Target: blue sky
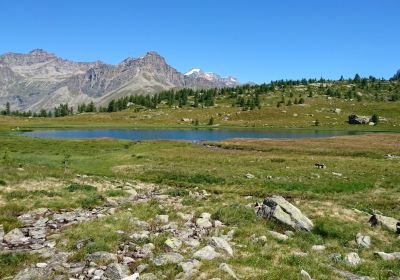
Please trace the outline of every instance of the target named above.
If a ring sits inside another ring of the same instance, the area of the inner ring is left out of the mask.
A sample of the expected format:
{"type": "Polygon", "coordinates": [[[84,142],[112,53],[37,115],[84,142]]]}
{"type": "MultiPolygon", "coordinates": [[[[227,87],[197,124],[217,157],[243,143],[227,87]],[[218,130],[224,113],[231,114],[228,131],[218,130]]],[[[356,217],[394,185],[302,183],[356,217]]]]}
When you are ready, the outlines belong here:
{"type": "Polygon", "coordinates": [[[136,0],[91,1],[63,0],[1,0],[0,5],[0,52],[27,52],[35,48],[41,48],[65,58],[80,61],[101,60],[108,63],[117,63],[129,56],[135,57],[140,56],[150,50],[155,50],[165,57],[168,63],[183,72],[195,67],[225,75],[231,74],[243,81],[267,82],[271,80],[309,77],[339,78],[342,74],[346,77],[353,77],[355,73],[390,78],[400,67],[400,0],[277,0],[273,1],[197,0],[136,0]]]}

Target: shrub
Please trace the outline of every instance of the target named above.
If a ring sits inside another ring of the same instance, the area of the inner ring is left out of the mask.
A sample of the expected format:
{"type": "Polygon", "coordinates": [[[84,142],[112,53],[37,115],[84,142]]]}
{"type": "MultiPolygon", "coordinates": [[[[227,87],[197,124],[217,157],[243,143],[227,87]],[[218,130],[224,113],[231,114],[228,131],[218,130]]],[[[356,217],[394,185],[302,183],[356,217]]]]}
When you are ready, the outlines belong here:
{"type": "Polygon", "coordinates": [[[97,188],[93,186],[89,185],[83,185],[75,183],[74,183],[64,188],[69,192],[78,192],[76,191],[85,192],[93,192],[97,191],[97,188]]]}
{"type": "Polygon", "coordinates": [[[5,180],[0,179],[0,186],[6,186],[7,184],[5,180]]]}
{"type": "Polygon", "coordinates": [[[89,193],[85,198],[81,199],[78,201],[82,208],[85,208],[90,209],[102,204],[104,200],[104,197],[96,193],[89,193]]]}
{"type": "Polygon", "coordinates": [[[167,193],[168,195],[176,197],[182,197],[187,196],[189,195],[189,191],[183,188],[176,188],[169,190],[167,193]]]}

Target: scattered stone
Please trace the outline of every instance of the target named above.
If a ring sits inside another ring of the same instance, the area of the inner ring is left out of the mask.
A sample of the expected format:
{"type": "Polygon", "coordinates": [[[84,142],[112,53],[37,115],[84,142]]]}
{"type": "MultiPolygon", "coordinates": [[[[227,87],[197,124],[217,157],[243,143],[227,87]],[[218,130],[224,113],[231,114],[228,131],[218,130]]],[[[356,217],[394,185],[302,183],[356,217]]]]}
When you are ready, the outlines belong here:
{"type": "Polygon", "coordinates": [[[43,268],[26,268],[18,273],[15,277],[14,280],[33,280],[46,279],[50,279],[47,270],[43,268]]]}
{"type": "Polygon", "coordinates": [[[322,163],[315,163],[314,166],[319,169],[326,169],[326,165],[322,163]]]}
{"type": "Polygon", "coordinates": [[[182,241],[176,238],[172,237],[172,238],[167,239],[164,243],[167,248],[171,250],[176,251],[182,246],[182,241]]]}
{"type": "Polygon", "coordinates": [[[387,253],[383,252],[376,252],[375,254],[379,256],[380,257],[382,258],[380,259],[387,260],[400,260],[400,252],[387,253]]]}
{"type": "Polygon", "coordinates": [[[399,234],[400,234],[400,221],[394,218],[385,216],[379,214],[375,214],[370,217],[369,222],[372,225],[370,226],[375,226],[379,225],[399,234]]]}
{"type": "Polygon", "coordinates": [[[167,264],[177,264],[183,261],[184,259],[184,257],[178,253],[172,252],[170,253],[163,254],[158,256],[153,259],[153,263],[157,266],[159,266],[167,264]]]}
{"type": "Polygon", "coordinates": [[[357,233],[356,238],[356,242],[358,246],[362,247],[369,248],[371,244],[371,240],[370,236],[363,236],[361,233],[357,233]]]}
{"type": "Polygon", "coordinates": [[[195,269],[197,269],[201,267],[202,263],[196,259],[185,262],[181,262],[179,265],[183,268],[182,269],[185,274],[189,273],[195,269]]]}
{"type": "Polygon", "coordinates": [[[355,266],[361,263],[362,261],[358,254],[354,252],[350,252],[352,253],[347,254],[344,260],[345,262],[346,263],[352,266],[355,266]]]}
{"type": "Polygon", "coordinates": [[[0,243],[4,242],[3,241],[4,236],[5,234],[3,225],[0,225],[0,243]]]}
{"type": "Polygon", "coordinates": [[[131,275],[123,278],[122,280],[135,280],[139,278],[139,273],[135,273],[131,275]]]}
{"type": "Polygon", "coordinates": [[[385,158],[390,159],[400,159],[400,156],[398,155],[387,154],[386,156],[385,154],[385,158]]]}
{"type": "Polygon", "coordinates": [[[125,265],[117,263],[112,263],[107,266],[104,275],[109,278],[107,279],[114,280],[120,280],[128,276],[129,274],[129,268],[125,265]]]}
{"type": "Polygon", "coordinates": [[[248,179],[253,179],[256,177],[252,174],[250,173],[246,173],[248,174],[245,174],[245,177],[248,179]]]}
{"type": "Polygon", "coordinates": [[[235,273],[228,264],[224,263],[221,263],[219,267],[219,269],[227,273],[234,279],[238,279],[238,278],[235,273]]]}
{"type": "Polygon", "coordinates": [[[48,264],[46,263],[37,263],[36,266],[38,268],[44,268],[48,266],[48,264]]]}
{"type": "Polygon", "coordinates": [[[342,177],[344,175],[342,173],[332,172],[332,175],[339,177],[342,177]]]}
{"type": "Polygon", "coordinates": [[[233,256],[233,250],[229,243],[224,239],[220,237],[211,237],[209,240],[209,244],[214,247],[222,250],[229,254],[229,256],[233,256]]]}
{"type": "Polygon", "coordinates": [[[298,257],[307,257],[308,255],[308,253],[304,252],[293,252],[292,255],[298,257]]]}
{"type": "Polygon", "coordinates": [[[86,259],[87,261],[92,262],[105,262],[103,263],[117,262],[118,260],[117,255],[107,252],[100,251],[88,255],[86,259]]]}
{"type": "Polygon", "coordinates": [[[297,230],[301,230],[310,231],[313,229],[313,224],[306,216],[302,214],[300,210],[280,196],[272,196],[265,199],[261,207],[256,211],[259,216],[277,221],[286,225],[288,225],[297,230]]]}
{"type": "Polygon", "coordinates": [[[157,222],[165,224],[168,223],[169,219],[169,216],[167,215],[158,215],[157,214],[156,219],[157,222]]]}
{"type": "Polygon", "coordinates": [[[155,275],[152,273],[146,273],[140,276],[140,280],[158,280],[159,278],[155,275]]]}
{"type": "Polygon", "coordinates": [[[322,245],[314,245],[310,248],[314,251],[324,251],[326,248],[326,246],[322,245]]]}
{"type": "Polygon", "coordinates": [[[209,219],[199,218],[196,221],[196,225],[201,228],[211,228],[212,226],[212,224],[210,220],[209,219]]]}
{"type": "Polygon", "coordinates": [[[193,257],[196,258],[207,260],[211,260],[213,259],[221,256],[220,254],[216,252],[214,248],[208,245],[197,251],[193,254],[193,257]]]}
{"type": "Polygon", "coordinates": [[[139,273],[139,274],[146,270],[149,266],[148,264],[139,264],[141,265],[137,266],[135,272],[139,273]]]}
{"type": "Polygon", "coordinates": [[[342,261],[342,257],[341,254],[337,253],[333,253],[329,255],[329,259],[335,263],[340,263],[342,261]]]}
{"type": "Polygon", "coordinates": [[[375,278],[371,278],[367,276],[360,276],[347,271],[345,271],[332,267],[331,267],[334,272],[345,278],[349,280],[372,280],[375,278]]]}
{"type": "Polygon", "coordinates": [[[206,212],[202,212],[204,213],[201,213],[199,217],[207,220],[211,220],[211,214],[206,212]]]}
{"type": "Polygon", "coordinates": [[[287,235],[279,233],[280,232],[272,231],[268,231],[271,236],[276,239],[281,241],[285,241],[289,239],[289,237],[287,235]]]}
{"type": "Polygon", "coordinates": [[[150,232],[148,231],[140,231],[136,232],[129,236],[130,238],[135,239],[145,239],[149,238],[150,234],[150,232]]]}
{"type": "Polygon", "coordinates": [[[312,280],[312,279],[308,272],[304,270],[301,270],[300,274],[302,278],[302,279],[307,280],[312,280]]]}
{"type": "Polygon", "coordinates": [[[11,245],[16,246],[23,244],[27,244],[28,243],[30,238],[25,236],[21,231],[21,230],[17,228],[12,230],[11,231],[4,235],[3,239],[6,243],[11,245]]]}

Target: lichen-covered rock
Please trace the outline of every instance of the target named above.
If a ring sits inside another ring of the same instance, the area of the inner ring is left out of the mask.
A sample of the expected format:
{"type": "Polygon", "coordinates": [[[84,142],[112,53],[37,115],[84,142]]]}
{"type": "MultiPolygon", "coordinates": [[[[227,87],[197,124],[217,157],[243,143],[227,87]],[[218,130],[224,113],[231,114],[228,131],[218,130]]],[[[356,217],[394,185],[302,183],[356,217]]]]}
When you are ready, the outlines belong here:
{"type": "Polygon", "coordinates": [[[125,265],[117,263],[112,263],[106,267],[108,268],[106,269],[104,274],[108,279],[113,280],[121,280],[129,275],[129,268],[125,265]]]}
{"type": "Polygon", "coordinates": [[[11,231],[4,235],[4,242],[11,245],[16,246],[24,244],[26,244],[29,242],[30,238],[25,236],[20,229],[17,228],[12,230],[11,231]]]}
{"type": "Polygon", "coordinates": [[[158,256],[153,259],[153,263],[157,266],[160,266],[168,264],[177,264],[183,261],[184,259],[184,257],[178,253],[172,252],[170,253],[163,254],[158,256]]]}
{"type": "Polygon", "coordinates": [[[217,252],[216,252],[214,248],[208,245],[199,250],[194,253],[193,256],[195,258],[206,260],[211,260],[213,259],[222,256],[217,252]]]}
{"type": "Polygon", "coordinates": [[[352,266],[355,266],[361,263],[362,261],[358,254],[354,252],[350,252],[352,253],[347,254],[344,260],[345,262],[346,263],[352,266]]]}
{"type": "Polygon", "coordinates": [[[224,238],[220,237],[211,237],[209,240],[209,244],[214,247],[218,249],[220,249],[227,253],[229,256],[233,256],[233,250],[229,243],[224,238]]]}
{"type": "Polygon", "coordinates": [[[380,259],[387,260],[400,260],[400,252],[387,253],[383,252],[376,252],[376,256],[377,255],[382,258],[380,259]]]}
{"type": "Polygon", "coordinates": [[[365,236],[360,233],[359,232],[356,236],[356,242],[358,246],[362,247],[369,248],[371,244],[371,240],[370,236],[365,236]]]}
{"type": "Polygon", "coordinates": [[[267,197],[257,211],[257,215],[269,219],[271,219],[284,224],[290,226],[296,230],[312,231],[313,225],[312,221],[305,216],[299,209],[290,203],[280,196],[273,196],[271,197],[267,197]]]}

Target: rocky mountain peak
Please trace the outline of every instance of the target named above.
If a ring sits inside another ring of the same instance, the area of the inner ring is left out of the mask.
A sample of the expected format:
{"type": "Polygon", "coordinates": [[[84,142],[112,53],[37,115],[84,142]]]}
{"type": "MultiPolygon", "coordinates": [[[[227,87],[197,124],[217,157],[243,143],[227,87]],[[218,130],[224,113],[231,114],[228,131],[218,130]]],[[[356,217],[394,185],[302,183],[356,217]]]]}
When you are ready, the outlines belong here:
{"type": "Polygon", "coordinates": [[[216,74],[195,69],[190,73],[183,74],[168,64],[162,56],[154,51],[147,52],[144,56],[135,58],[130,57],[115,65],[104,63],[100,61],[94,62],[75,62],[58,57],[42,49],[35,49],[26,54],[15,53],[7,53],[0,56],[0,104],[10,103],[14,110],[26,111],[30,110],[36,112],[43,108],[46,109],[53,108],[61,103],[67,103],[75,108],[79,104],[93,101],[97,105],[105,105],[111,100],[127,95],[142,94],[153,94],[166,89],[187,87],[196,89],[230,87],[239,84],[236,79],[230,77],[224,78],[216,74]]]}

